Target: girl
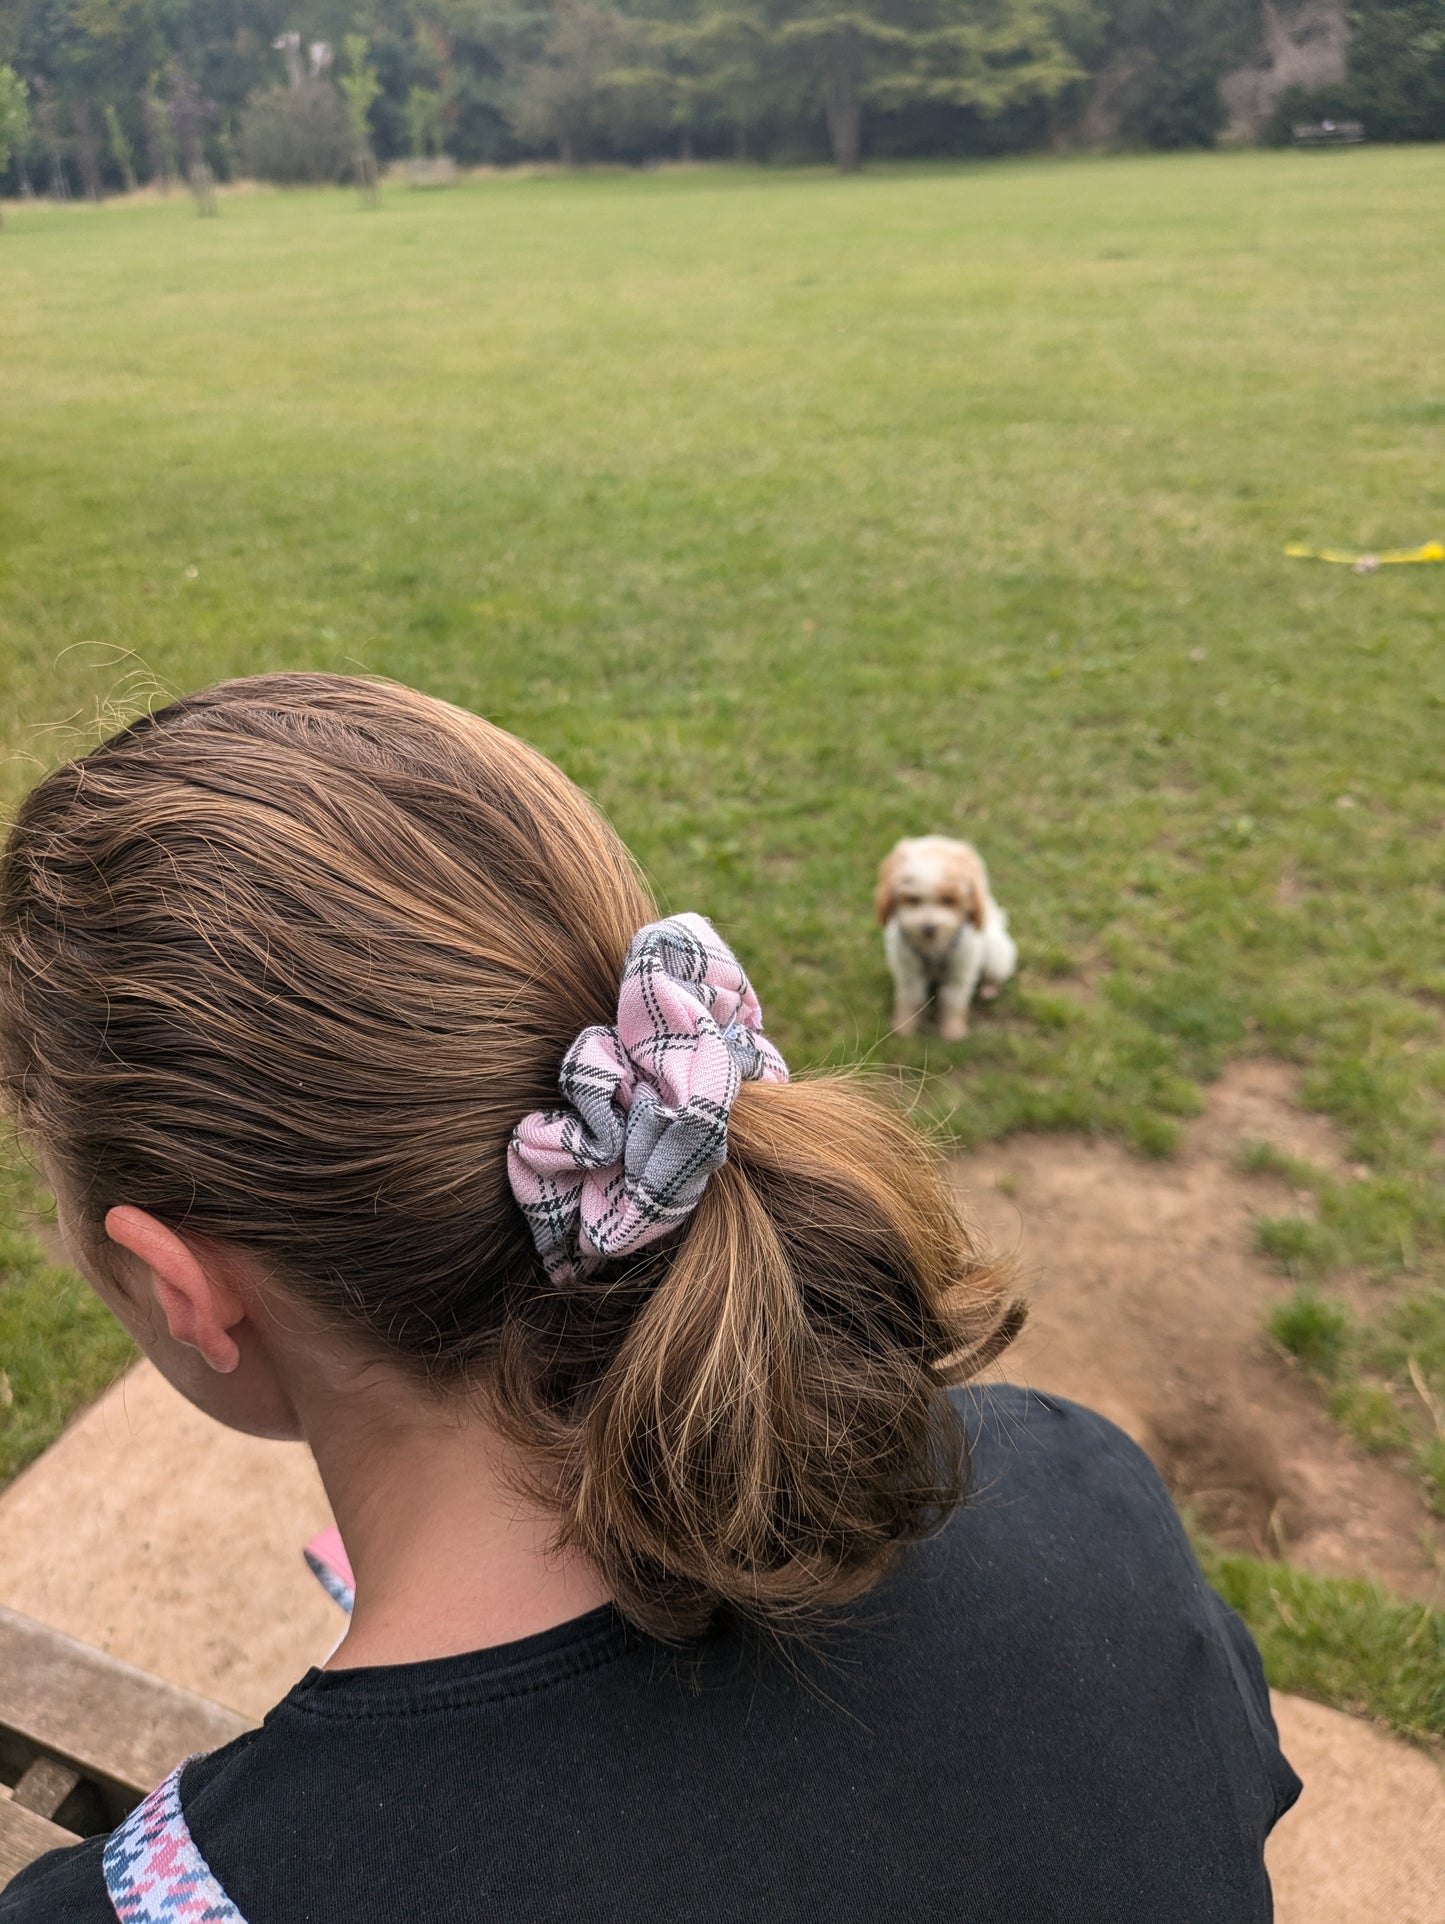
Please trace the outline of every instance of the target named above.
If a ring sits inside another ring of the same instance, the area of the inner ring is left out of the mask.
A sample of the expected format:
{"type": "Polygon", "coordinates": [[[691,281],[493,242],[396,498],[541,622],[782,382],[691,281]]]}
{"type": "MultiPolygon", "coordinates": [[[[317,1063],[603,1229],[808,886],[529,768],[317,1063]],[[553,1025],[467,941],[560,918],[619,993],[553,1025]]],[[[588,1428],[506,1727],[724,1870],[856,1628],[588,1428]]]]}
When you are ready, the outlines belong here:
{"type": "Polygon", "coordinates": [[[1011,1389],[953,1391],[1004,1349],[1022,1316],[970,1241],[929,1152],[904,1122],[844,1079],[789,1080],[737,958],[698,915],[659,920],[626,850],[579,792],[535,750],[457,709],[380,681],[276,674],[221,685],[142,719],[38,785],[15,821],[0,878],[0,1067],[12,1106],[51,1178],[74,1259],[161,1371],[221,1422],[311,1446],[356,1577],[344,1642],[247,1737],[180,1770],[113,1835],[40,1860],[0,1897],[3,1924],[457,1920],[915,1920],[971,1924],[1252,1924],[1271,1915],[1262,1840],[1296,1794],[1249,1637],[1206,1587],[1153,1469],[1117,1431],[1076,1406],[1011,1389]]]}

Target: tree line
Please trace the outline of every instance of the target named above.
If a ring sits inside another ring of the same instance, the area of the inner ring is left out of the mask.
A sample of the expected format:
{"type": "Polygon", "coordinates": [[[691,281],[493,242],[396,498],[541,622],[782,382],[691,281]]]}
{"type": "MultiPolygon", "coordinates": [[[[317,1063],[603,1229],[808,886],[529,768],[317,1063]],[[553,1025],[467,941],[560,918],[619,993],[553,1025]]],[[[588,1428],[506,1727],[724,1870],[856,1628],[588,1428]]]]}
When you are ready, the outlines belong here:
{"type": "MultiPolygon", "coordinates": [[[[872,156],[995,154],[1069,143],[1108,75],[1111,137],[1127,146],[1208,146],[1224,121],[1217,82],[1259,47],[1262,0],[389,0],[385,8],[349,0],[0,0],[0,182],[8,191],[92,194],[184,177],[204,195],[211,177],[253,173],[282,181],[355,177],[370,186],[379,161],[446,156],[463,165],[553,157],[572,163],[724,156],[788,162],[829,156],[846,171],[872,156]]],[[[1445,0],[1364,0],[1352,9],[1350,75],[1340,86],[1282,102],[1280,118],[1329,112],[1363,118],[1371,138],[1445,138],[1445,0]]]]}

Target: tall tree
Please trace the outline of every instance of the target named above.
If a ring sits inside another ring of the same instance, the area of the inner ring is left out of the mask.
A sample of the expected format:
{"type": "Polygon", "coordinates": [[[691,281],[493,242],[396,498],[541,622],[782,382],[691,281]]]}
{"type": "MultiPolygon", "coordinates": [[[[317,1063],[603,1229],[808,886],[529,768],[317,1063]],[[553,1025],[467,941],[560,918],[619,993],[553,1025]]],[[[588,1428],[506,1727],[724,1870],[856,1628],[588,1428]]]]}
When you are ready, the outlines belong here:
{"type": "Polygon", "coordinates": [[[136,192],[137,185],[132,148],[115,103],[109,100],[104,106],[104,116],[107,138],[113,162],[120,173],[126,193],[136,192]]]}
{"type": "Polygon", "coordinates": [[[211,168],[205,156],[204,138],[206,127],[217,115],[217,103],[205,96],[198,82],[179,57],[173,56],[166,66],[165,97],[167,114],[199,215],[212,218],[218,211],[211,168]]]}
{"type": "Polygon", "coordinates": [[[1058,31],[1059,5],[1040,0],[778,0],[772,29],[776,43],[810,77],[821,99],[834,159],[841,172],[854,172],[862,163],[863,112],[869,105],[896,110],[922,106],[967,107],[986,119],[1025,102],[1051,100],[1083,76],[1058,31]]]}
{"type": "Polygon", "coordinates": [[[406,119],[409,154],[416,159],[430,159],[441,153],[444,143],[443,97],[439,89],[414,85],[407,94],[406,119]]]}
{"type": "Polygon", "coordinates": [[[1363,0],[1350,11],[1352,35],[1348,57],[1349,106],[1364,120],[1369,137],[1401,140],[1445,140],[1445,0],[1363,0]]]}
{"type": "Polygon", "coordinates": [[[355,148],[355,169],[359,188],[365,203],[373,206],[379,203],[376,160],[371,141],[370,112],[381,91],[381,84],[375,67],[370,60],[370,42],[364,34],[354,33],[345,36],[343,41],[346,69],[339,78],[340,89],[345,99],[355,148]]]}
{"type": "Polygon", "coordinates": [[[699,19],[647,18],[628,65],[610,75],[610,85],[632,108],[633,121],[647,120],[677,128],[680,158],[692,158],[696,132],[706,125],[721,125],[731,134],[734,156],[744,158],[748,133],[771,103],[770,65],[776,65],[776,50],[760,15],[739,8],[710,12],[699,19]]]}
{"type": "MultiPolygon", "coordinates": [[[[0,177],[8,169],[12,156],[22,154],[29,137],[30,120],[27,90],[24,82],[14,68],[6,64],[0,64],[0,177]]],[[[3,226],[3,213],[0,213],[0,226],[3,226]]]]}
{"type": "Polygon", "coordinates": [[[615,143],[628,114],[636,114],[636,75],[643,35],[637,23],[611,9],[589,4],[587,0],[567,0],[559,8],[541,56],[526,78],[516,105],[516,123],[524,138],[555,145],[564,166],[591,159],[615,143]]]}

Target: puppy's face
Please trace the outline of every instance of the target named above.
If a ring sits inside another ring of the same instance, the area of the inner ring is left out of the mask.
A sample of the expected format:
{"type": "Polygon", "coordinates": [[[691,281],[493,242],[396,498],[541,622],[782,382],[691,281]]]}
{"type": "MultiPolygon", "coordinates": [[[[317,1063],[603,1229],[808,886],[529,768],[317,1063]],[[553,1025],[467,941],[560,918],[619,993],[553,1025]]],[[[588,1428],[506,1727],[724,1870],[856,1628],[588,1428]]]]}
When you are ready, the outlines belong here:
{"type": "Polygon", "coordinates": [[[896,922],[904,937],[925,962],[941,966],[966,922],[981,927],[983,919],[984,889],[982,865],[971,846],[941,836],[900,841],[880,867],[875,907],[880,923],[896,922]]]}

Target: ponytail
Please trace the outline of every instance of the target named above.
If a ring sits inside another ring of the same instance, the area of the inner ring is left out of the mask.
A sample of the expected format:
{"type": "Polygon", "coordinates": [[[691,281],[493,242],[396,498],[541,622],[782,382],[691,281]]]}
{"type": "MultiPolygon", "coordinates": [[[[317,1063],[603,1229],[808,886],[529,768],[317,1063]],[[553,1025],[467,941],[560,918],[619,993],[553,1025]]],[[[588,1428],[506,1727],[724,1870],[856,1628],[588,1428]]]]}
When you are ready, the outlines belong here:
{"type": "Polygon", "coordinates": [[[728,1153],[671,1254],[620,1285],[633,1310],[570,1425],[538,1406],[525,1368],[502,1379],[518,1440],[546,1444],[558,1471],[549,1496],[562,1515],[561,1538],[595,1560],[623,1612],[647,1630],[670,1639],[698,1633],[725,1610],[786,1629],[870,1587],[906,1545],[938,1526],[967,1492],[967,1437],[944,1388],[976,1374],[1005,1349],[1024,1319],[999,1270],[975,1252],[934,1156],[914,1128],[852,1078],[743,1085],[732,1112],[728,1153]]]}

